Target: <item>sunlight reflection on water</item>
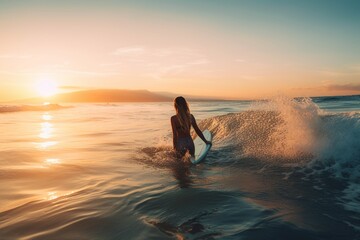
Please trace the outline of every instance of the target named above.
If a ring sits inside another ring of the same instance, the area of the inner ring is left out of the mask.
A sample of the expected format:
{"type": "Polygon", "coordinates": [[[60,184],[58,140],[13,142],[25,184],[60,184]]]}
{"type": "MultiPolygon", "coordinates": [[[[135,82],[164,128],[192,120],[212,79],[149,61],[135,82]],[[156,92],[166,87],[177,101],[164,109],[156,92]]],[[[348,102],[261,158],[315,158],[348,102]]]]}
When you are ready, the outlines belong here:
{"type": "Polygon", "coordinates": [[[52,124],[48,122],[44,122],[42,123],[41,124],[41,131],[39,135],[40,138],[47,139],[52,137],[53,128],[53,124],[52,124]]]}
{"type": "MultiPolygon", "coordinates": [[[[52,112],[27,112],[2,115],[0,127],[2,135],[0,181],[3,190],[0,196],[0,236],[9,239],[77,239],[81,236],[85,239],[156,239],[179,236],[191,239],[203,236],[228,236],[232,234],[246,234],[246,230],[264,229],[260,236],[265,238],[274,231],[290,233],[290,240],[301,231],[290,227],[281,220],[287,220],[305,228],[299,239],[315,239],[311,232],[306,231],[312,223],[326,226],[330,221],[313,215],[323,213],[316,203],[312,206],[308,196],[323,200],[323,194],[314,195],[313,189],[301,184],[292,175],[284,181],[279,168],[260,171],[263,165],[253,159],[238,159],[232,155],[238,149],[220,147],[215,143],[206,161],[199,165],[188,168],[183,166],[175,167],[170,155],[172,150],[170,118],[174,113],[172,103],[121,103],[110,105],[80,104],[76,107],[52,112]]],[[[218,115],[242,111],[247,105],[240,103],[193,102],[191,108],[198,121],[218,115]]],[[[344,234],[353,234],[338,221],[325,230],[329,231],[339,226],[344,234]]],[[[323,212],[332,216],[333,210],[341,211],[332,204],[327,211],[325,207],[323,212]]],[[[342,219],[348,220],[347,216],[340,211],[342,219]]],[[[214,137],[219,142],[219,134],[214,137]]],[[[222,139],[228,140],[226,133],[222,139]]]]}
{"type": "Polygon", "coordinates": [[[55,158],[48,158],[50,159],[46,159],[45,162],[47,164],[52,165],[56,164],[60,164],[60,160],[55,158]]]}
{"type": "Polygon", "coordinates": [[[44,113],[42,116],[42,118],[44,121],[48,121],[52,120],[53,117],[48,113],[44,113]]]}

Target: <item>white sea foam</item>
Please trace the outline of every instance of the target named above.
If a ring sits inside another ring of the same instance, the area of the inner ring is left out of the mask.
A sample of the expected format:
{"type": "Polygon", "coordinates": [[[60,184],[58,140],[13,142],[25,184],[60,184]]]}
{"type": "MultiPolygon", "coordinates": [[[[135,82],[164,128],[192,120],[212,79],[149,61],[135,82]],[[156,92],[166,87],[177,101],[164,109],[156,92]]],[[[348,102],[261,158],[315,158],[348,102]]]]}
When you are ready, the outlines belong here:
{"type": "Polygon", "coordinates": [[[282,97],[269,101],[257,103],[247,111],[234,114],[229,114],[210,118],[202,122],[202,126],[209,129],[214,133],[218,142],[223,145],[233,145],[237,147],[243,155],[254,157],[261,159],[282,159],[288,161],[298,161],[299,156],[310,155],[314,154],[319,147],[324,144],[321,114],[321,110],[309,99],[295,100],[282,97]]]}
{"type": "Polygon", "coordinates": [[[320,179],[325,176],[342,182],[348,186],[344,191],[344,195],[347,199],[351,198],[352,204],[350,209],[360,212],[360,192],[350,189],[360,189],[360,116],[359,112],[339,113],[329,113],[322,111],[310,98],[296,99],[278,97],[271,100],[256,103],[247,111],[219,116],[204,120],[201,124],[202,128],[207,128],[214,133],[215,145],[226,148],[231,147],[237,156],[256,158],[266,163],[286,166],[290,163],[307,173],[320,179]]]}

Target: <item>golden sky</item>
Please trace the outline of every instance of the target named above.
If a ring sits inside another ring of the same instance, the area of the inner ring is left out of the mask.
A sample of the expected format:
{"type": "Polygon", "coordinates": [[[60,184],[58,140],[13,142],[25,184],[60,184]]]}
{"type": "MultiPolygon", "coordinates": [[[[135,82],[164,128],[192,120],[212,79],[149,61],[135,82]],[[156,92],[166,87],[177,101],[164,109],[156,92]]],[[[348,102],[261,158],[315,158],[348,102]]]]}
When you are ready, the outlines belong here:
{"type": "Polygon", "coordinates": [[[132,1],[72,1],[30,1],[9,1],[0,3],[0,101],[4,101],[44,95],[39,84],[56,85],[60,92],[98,88],[143,89],[201,96],[210,96],[234,99],[265,98],[279,93],[296,96],[344,95],[360,93],[360,5],[358,1],[325,1],[301,1],[300,5],[289,1],[237,1],[132,1]]]}

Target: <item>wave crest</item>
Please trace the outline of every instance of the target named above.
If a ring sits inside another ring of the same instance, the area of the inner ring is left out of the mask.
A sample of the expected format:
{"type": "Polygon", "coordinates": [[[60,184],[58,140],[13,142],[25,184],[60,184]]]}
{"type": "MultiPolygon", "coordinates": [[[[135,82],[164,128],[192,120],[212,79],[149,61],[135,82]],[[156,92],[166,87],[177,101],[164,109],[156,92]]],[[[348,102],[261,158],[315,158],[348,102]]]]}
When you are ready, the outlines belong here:
{"type": "Polygon", "coordinates": [[[213,132],[216,140],[221,145],[234,145],[243,156],[260,158],[279,159],[290,161],[298,161],[299,157],[312,156],[323,141],[319,141],[324,132],[321,126],[321,115],[322,111],[310,99],[306,98],[298,100],[281,97],[265,102],[259,102],[253,105],[250,110],[238,113],[232,113],[207,119],[201,122],[201,126],[208,129],[213,132]]]}
{"type": "Polygon", "coordinates": [[[331,170],[332,174],[337,177],[359,178],[358,174],[354,175],[360,164],[360,113],[356,112],[331,114],[323,111],[309,98],[291,99],[284,97],[278,97],[272,100],[255,103],[248,111],[237,113],[232,113],[203,120],[200,124],[202,128],[208,128],[214,135],[215,145],[232,149],[236,156],[256,158],[271,163],[291,163],[302,164],[312,168],[316,165],[322,165],[321,169],[331,170]]]}

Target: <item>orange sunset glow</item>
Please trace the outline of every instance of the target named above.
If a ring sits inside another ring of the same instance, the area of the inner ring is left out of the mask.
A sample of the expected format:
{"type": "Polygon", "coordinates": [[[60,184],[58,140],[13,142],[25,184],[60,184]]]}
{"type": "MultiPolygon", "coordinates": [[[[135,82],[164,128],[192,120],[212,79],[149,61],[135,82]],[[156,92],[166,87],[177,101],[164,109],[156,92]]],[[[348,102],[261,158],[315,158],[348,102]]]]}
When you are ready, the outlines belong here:
{"type": "Polygon", "coordinates": [[[271,11],[275,6],[259,6],[255,3],[234,3],[236,7],[222,6],[219,12],[215,3],[204,4],[205,6],[177,3],[172,6],[166,4],[143,7],[140,3],[110,3],[102,5],[93,2],[87,3],[87,8],[79,4],[64,3],[32,5],[30,1],[22,4],[0,4],[1,9],[0,30],[2,38],[0,49],[0,102],[39,96],[46,97],[56,94],[87,89],[118,89],[139,90],[144,89],[154,92],[166,92],[226,99],[244,99],[265,98],[279,93],[294,96],[350,95],[359,93],[360,59],[358,22],[345,18],[335,19],[331,17],[331,12],[311,15],[305,18],[301,15],[306,7],[297,9],[285,4],[283,14],[273,18],[271,11]],[[51,73],[47,79],[38,78],[44,73],[51,73]]]}

